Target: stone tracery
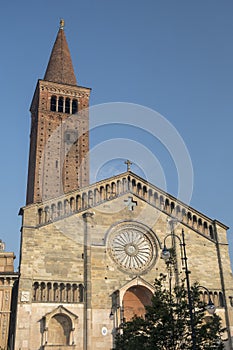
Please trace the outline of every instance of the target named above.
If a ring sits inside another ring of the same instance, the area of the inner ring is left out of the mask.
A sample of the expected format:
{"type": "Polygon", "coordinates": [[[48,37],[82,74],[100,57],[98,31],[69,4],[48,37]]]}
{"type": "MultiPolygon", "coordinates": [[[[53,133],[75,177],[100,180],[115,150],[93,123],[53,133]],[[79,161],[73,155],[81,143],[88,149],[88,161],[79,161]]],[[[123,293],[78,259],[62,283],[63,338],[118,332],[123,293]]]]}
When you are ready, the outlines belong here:
{"type": "Polygon", "coordinates": [[[112,258],[122,269],[140,274],[154,263],[156,259],[156,244],[151,232],[148,232],[147,228],[140,225],[134,224],[125,224],[115,229],[110,235],[109,244],[110,250],[110,254],[112,258]]]}

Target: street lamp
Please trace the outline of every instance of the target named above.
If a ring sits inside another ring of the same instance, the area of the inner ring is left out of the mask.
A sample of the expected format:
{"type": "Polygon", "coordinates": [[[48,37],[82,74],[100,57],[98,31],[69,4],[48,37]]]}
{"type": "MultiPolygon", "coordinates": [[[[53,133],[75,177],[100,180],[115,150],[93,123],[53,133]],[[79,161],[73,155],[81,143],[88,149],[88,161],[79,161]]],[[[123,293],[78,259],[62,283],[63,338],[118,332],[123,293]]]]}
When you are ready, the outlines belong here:
{"type": "Polygon", "coordinates": [[[184,267],[186,279],[187,292],[188,296],[188,301],[190,320],[191,330],[192,346],[192,350],[196,350],[196,337],[194,323],[194,319],[192,301],[189,276],[190,272],[188,269],[185,240],[184,235],[184,231],[182,228],[182,234],[181,238],[178,236],[173,232],[172,233],[167,235],[164,239],[164,247],[163,247],[161,256],[166,262],[170,259],[171,255],[169,250],[167,249],[166,244],[166,239],[170,236],[172,236],[172,238],[176,238],[179,240],[180,244],[181,254],[181,258],[182,264],[184,267]]]}
{"type": "Polygon", "coordinates": [[[111,311],[109,315],[109,318],[111,321],[114,320],[114,314],[111,308],[111,311]]]}
{"type": "Polygon", "coordinates": [[[215,305],[214,304],[211,299],[209,290],[205,287],[201,285],[198,285],[197,288],[201,288],[205,289],[208,295],[208,302],[206,306],[205,307],[205,308],[209,314],[213,315],[215,313],[216,309],[215,305]]]}
{"type": "MultiPolygon", "coordinates": [[[[172,241],[173,245],[172,248],[174,248],[174,239],[176,238],[178,239],[180,243],[181,257],[182,265],[184,269],[185,273],[187,290],[190,321],[191,332],[192,344],[192,350],[196,350],[196,335],[194,323],[194,311],[191,293],[189,276],[190,272],[188,269],[185,238],[184,234],[184,230],[182,228],[182,233],[181,238],[174,233],[174,230],[172,230],[172,233],[167,235],[164,239],[164,244],[161,255],[161,258],[164,259],[167,264],[169,263],[171,256],[171,251],[167,248],[166,243],[166,239],[170,236],[172,236],[172,241]]],[[[206,287],[202,286],[197,286],[197,288],[202,288],[206,290],[208,295],[208,302],[206,306],[206,310],[211,314],[214,314],[216,308],[210,297],[210,293],[208,289],[206,287]]]]}

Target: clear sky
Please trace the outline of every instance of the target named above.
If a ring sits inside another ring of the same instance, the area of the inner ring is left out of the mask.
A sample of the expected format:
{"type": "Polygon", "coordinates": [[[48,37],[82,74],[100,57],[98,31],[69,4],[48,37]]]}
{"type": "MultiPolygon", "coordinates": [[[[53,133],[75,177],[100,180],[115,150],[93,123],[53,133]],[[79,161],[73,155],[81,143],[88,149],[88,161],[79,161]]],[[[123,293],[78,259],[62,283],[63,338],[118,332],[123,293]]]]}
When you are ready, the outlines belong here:
{"type": "MultiPolygon", "coordinates": [[[[66,25],[65,30],[73,61],[75,71],[79,85],[91,87],[91,105],[113,102],[120,102],[137,104],[156,111],[169,121],[182,137],[192,161],[194,176],[192,195],[190,205],[210,217],[218,220],[229,226],[228,235],[232,261],[233,257],[233,221],[232,208],[233,188],[232,184],[233,174],[232,154],[233,142],[233,0],[197,0],[193,1],[181,0],[87,0],[83,1],[75,0],[43,0],[37,1],[21,0],[1,3],[1,54],[0,58],[1,126],[0,151],[1,162],[0,203],[1,222],[0,237],[6,244],[7,250],[19,255],[20,231],[21,220],[18,216],[19,208],[25,204],[29,141],[30,119],[29,109],[37,81],[43,78],[54,41],[58,30],[60,18],[64,18],[66,25]]],[[[118,137],[132,138],[155,156],[166,180],[166,189],[173,195],[177,194],[177,164],[161,142],[155,142],[143,131],[125,129],[120,125],[108,129],[108,133],[114,140],[118,137]]],[[[112,175],[118,170],[126,170],[123,162],[110,162],[109,154],[98,173],[98,177],[112,175]]],[[[91,148],[106,141],[106,131],[97,129],[91,132],[91,148]]],[[[161,185],[155,175],[154,185],[161,185]]]]}

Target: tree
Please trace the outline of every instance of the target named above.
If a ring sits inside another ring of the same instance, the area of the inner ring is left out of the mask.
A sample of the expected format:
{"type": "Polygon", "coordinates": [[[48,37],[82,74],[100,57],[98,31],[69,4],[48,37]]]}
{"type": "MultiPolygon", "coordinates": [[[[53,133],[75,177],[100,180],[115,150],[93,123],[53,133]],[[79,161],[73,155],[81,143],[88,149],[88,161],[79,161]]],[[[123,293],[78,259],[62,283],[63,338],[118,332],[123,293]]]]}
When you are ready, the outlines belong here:
{"type": "Polygon", "coordinates": [[[164,287],[163,278],[155,280],[155,291],[152,299],[151,306],[147,306],[145,318],[139,317],[135,317],[130,321],[122,324],[116,337],[115,350],[153,350],[179,350],[184,349],[186,350],[193,349],[193,337],[196,344],[195,350],[211,350],[215,349],[220,350],[224,348],[221,337],[222,330],[220,317],[215,314],[211,316],[207,316],[204,303],[200,301],[199,295],[198,285],[194,284],[191,288],[194,333],[191,332],[189,305],[186,290],[183,283],[179,286],[169,291],[164,287]]]}

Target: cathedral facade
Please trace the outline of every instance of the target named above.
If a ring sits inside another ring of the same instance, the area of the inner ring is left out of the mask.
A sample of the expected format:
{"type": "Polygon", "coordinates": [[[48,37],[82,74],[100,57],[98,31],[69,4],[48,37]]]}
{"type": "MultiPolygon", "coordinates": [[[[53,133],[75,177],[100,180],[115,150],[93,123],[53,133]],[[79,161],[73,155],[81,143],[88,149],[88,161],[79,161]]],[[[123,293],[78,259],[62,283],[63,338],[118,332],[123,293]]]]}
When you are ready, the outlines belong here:
{"type": "Polygon", "coordinates": [[[126,162],[126,172],[93,184],[89,184],[89,117],[88,113],[90,89],[77,84],[64,31],[64,23],[62,20],[52,51],[44,79],[38,81],[31,105],[31,122],[30,149],[26,206],[19,211],[22,216],[20,263],[16,318],[14,328],[10,336],[12,350],[26,350],[71,349],[76,350],[113,349],[115,336],[121,323],[131,319],[135,315],[143,316],[153,294],[154,280],[162,274],[168,275],[167,266],[161,256],[164,245],[175,249],[177,258],[173,273],[174,284],[185,277],[180,250],[180,241],[186,248],[191,283],[198,282],[206,288],[200,291],[203,298],[211,297],[227,330],[224,335],[227,349],[232,349],[230,344],[233,331],[233,281],[228,250],[227,229],[226,225],[206,216],[148,182],[131,171],[130,162],[126,162]]]}

